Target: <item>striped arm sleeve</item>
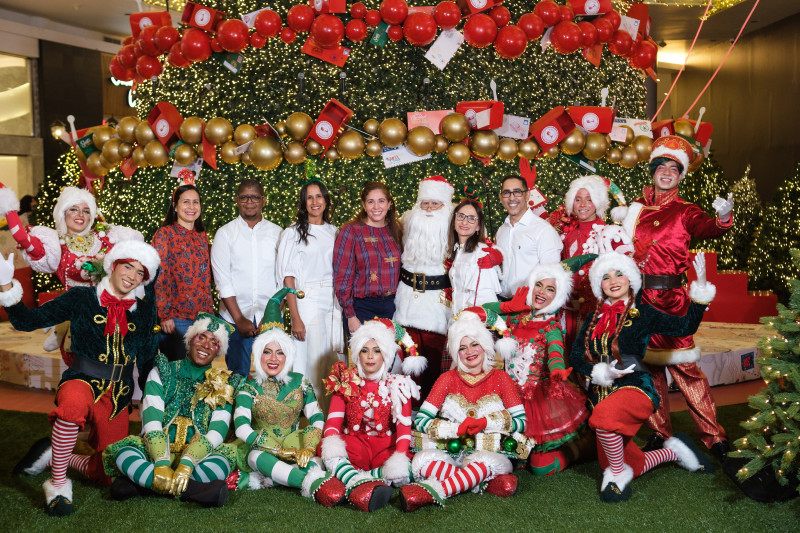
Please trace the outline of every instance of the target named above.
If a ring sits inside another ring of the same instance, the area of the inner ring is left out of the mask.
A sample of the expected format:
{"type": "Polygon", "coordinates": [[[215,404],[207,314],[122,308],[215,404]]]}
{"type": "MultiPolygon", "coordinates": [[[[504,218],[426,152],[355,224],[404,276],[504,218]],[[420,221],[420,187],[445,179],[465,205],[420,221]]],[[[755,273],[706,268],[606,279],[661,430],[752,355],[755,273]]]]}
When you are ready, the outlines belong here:
{"type": "Polygon", "coordinates": [[[332,398],[327,419],[325,423],[323,433],[324,437],[332,435],[340,435],[344,420],[345,410],[345,402],[343,397],[341,394],[335,393],[332,398]]]}
{"type": "Polygon", "coordinates": [[[509,408],[508,411],[511,416],[512,423],[510,431],[511,433],[518,432],[522,433],[525,430],[526,422],[524,407],[520,404],[509,408]]]}
{"type": "Polygon", "coordinates": [[[427,401],[426,400],[420,408],[414,421],[414,425],[419,432],[427,433],[439,410],[439,409],[427,401]]]}
{"type": "Polygon", "coordinates": [[[313,388],[308,380],[304,380],[304,405],[303,409],[305,417],[308,419],[310,425],[321,430],[324,428],[325,423],[324,416],[319,407],[313,388]]]}
{"type": "Polygon", "coordinates": [[[258,434],[252,429],[252,409],[253,397],[247,390],[241,389],[236,396],[235,402],[234,421],[236,437],[245,442],[248,446],[252,446],[258,434]]]}
{"type": "Polygon", "coordinates": [[[548,354],[548,367],[549,371],[566,368],[564,357],[564,346],[562,330],[558,327],[554,327],[544,335],[547,343],[546,350],[548,354]]]}
{"type": "Polygon", "coordinates": [[[156,366],[151,371],[146,382],[141,412],[142,420],[142,433],[146,434],[152,431],[163,431],[163,422],[165,406],[163,396],[164,391],[159,372],[156,366]]]}
{"type": "MultiPolygon", "coordinates": [[[[395,448],[397,452],[404,453],[410,448],[411,438],[411,427],[410,423],[406,424],[398,422],[396,426],[396,443],[395,448]]],[[[405,420],[410,421],[412,408],[410,398],[402,405],[402,415],[405,420]]]]}

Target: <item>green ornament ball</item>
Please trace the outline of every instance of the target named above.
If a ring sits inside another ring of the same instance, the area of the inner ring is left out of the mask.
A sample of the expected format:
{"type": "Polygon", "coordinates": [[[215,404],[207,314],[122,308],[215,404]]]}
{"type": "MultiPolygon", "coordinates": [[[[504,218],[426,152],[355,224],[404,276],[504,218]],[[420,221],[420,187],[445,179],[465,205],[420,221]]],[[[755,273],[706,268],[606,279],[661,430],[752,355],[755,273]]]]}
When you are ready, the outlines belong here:
{"type": "Polygon", "coordinates": [[[508,437],[503,440],[502,444],[504,451],[512,453],[516,450],[517,444],[516,440],[511,437],[508,437]]]}
{"type": "Polygon", "coordinates": [[[455,438],[456,439],[450,439],[447,443],[446,447],[448,452],[453,454],[458,453],[462,450],[462,443],[459,439],[455,438]]]}

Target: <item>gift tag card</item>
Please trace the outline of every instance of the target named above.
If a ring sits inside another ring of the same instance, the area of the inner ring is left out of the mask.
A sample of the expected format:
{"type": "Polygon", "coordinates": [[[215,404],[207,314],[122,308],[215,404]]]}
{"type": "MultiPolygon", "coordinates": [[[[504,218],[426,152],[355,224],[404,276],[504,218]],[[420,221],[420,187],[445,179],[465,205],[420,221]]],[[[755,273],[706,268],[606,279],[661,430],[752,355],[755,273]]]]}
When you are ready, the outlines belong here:
{"type": "Polygon", "coordinates": [[[530,119],[531,118],[504,114],[503,117],[503,125],[499,128],[493,130],[498,136],[519,139],[523,139],[527,138],[530,125],[530,119]]]}
{"type": "Polygon", "coordinates": [[[343,46],[339,46],[331,48],[323,48],[315,44],[310,36],[303,45],[301,49],[303,53],[322,60],[340,67],[344,66],[350,54],[350,49],[343,46]]]}
{"type": "Polygon", "coordinates": [[[551,42],[551,36],[553,29],[553,27],[549,27],[542,36],[540,44],[543,52],[551,42]]]}
{"type": "Polygon", "coordinates": [[[202,167],[203,162],[202,158],[198,158],[189,165],[184,166],[179,164],[175,162],[170,172],[170,176],[175,178],[179,177],[183,177],[180,171],[187,170],[193,174],[196,179],[199,174],[202,167]]]}
{"type": "Polygon", "coordinates": [[[244,62],[244,57],[242,54],[226,52],[212,54],[214,58],[221,63],[226,68],[235,74],[237,74],[244,62]]]}
{"type": "Polygon", "coordinates": [[[390,168],[431,158],[431,153],[424,156],[418,156],[409,150],[405,145],[393,148],[383,148],[382,157],[384,162],[385,168],[390,168]]]}
{"type": "Polygon", "coordinates": [[[454,112],[452,109],[450,110],[416,111],[407,113],[407,123],[409,131],[415,127],[420,126],[428,127],[434,134],[440,134],[441,132],[440,125],[443,118],[448,115],[454,112]]]}
{"type": "Polygon", "coordinates": [[[241,20],[250,28],[254,28],[255,20],[258,14],[262,11],[270,9],[266,6],[261,9],[242,15],[241,20]]]}
{"type": "Polygon", "coordinates": [[[638,29],[640,24],[640,20],[630,17],[622,15],[620,24],[619,29],[626,32],[636,41],[638,33],[638,29]]]}
{"type": "Polygon", "coordinates": [[[425,57],[438,68],[443,71],[464,41],[464,37],[462,33],[455,29],[449,29],[441,32],[439,36],[427,51],[425,57]]]}
{"type": "Polygon", "coordinates": [[[585,59],[589,62],[596,67],[599,67],[601,62],[602,57],[603,43],[598,43],[590,47],[585,48],[582,53],[585,59]]]}
{"type": "Polygon", "coordinates": [[[381,47],[385,46],[389,39],[388,38],[387,29],[388,31],[388,24],[382,21],[375,29],[371,38],[369,42],[374,45],[381,47]]]}
{"type": "Polygon", "coordinates": [[[529,200],[529,204],[531,208],[535,208],[542,205],[546,204],[548,200],[543,194],[538,187],[534,186],[529,189],[530,193],[529,200]]]}
{"type": "Polygon", "coordinates": [[[246,152],[254,141],[255,140],[252,140],[242,145],[237,147],[234,151],[235,154],[240,155],[246,152]]]}
{"type": "Polygon", "coordinates": [[[584,156],[580,153],[572,155],[569,155],[562,152],[561,155],[567,159],[574,164],[593,173],[596,173],[596,168],[593,162],[589,160],[584,156]]]}

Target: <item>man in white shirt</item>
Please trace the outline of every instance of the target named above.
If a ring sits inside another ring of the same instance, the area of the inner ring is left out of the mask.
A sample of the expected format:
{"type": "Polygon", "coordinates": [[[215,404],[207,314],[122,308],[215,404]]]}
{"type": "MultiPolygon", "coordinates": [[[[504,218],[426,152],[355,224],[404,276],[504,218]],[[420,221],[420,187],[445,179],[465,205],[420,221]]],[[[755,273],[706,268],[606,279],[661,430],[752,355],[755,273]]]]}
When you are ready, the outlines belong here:
{"type": "Polygon", "coordinates": [[[496,244],[503,254],[501,289],[501,297],[508,300],[513,296],[516,289],[527,284],[531,270],[538,264],[561,261],[561,252],[563,245],[556,231],[547,222],[536,215],[528,208],[530,193],[527,183],[521,176],[511,174],[505,177],[501,185],[500,200],[508,215],[496,235],[496,244]]]}
{"type": "Polygon", "coordinates": [[[281,228],[263,218],[262,211],[266,202],[262,185],[257,180],[245,179],[238,187],[236,201],[240,216],[218,229],[211,250],[211,261],[215,283],[221,301],[220,316],[234,326],[237,330],[230,336],[226,362],[228,369],[247,378],[250,370],[251,360],[250,354],[254,337],[258,333],[257,326],[263,315],[268,300],[278,289],[276,274],[276,257],[281,228]]]}

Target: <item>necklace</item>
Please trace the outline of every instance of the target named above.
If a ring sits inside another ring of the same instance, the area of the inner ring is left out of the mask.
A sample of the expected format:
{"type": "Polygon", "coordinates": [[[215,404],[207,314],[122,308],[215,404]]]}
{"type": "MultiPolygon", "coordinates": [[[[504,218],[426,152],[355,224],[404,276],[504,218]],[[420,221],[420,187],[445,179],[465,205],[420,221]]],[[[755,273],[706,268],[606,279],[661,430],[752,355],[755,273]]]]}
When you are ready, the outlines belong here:
{"type": "Polygon", "coordinates": [[[90,232],[85,235],[78,235],[68,234],[63,237],[66,245],[70,251],[81,254],[86,254],[91,250],[94,244],[94,234],[90,232]]]}

